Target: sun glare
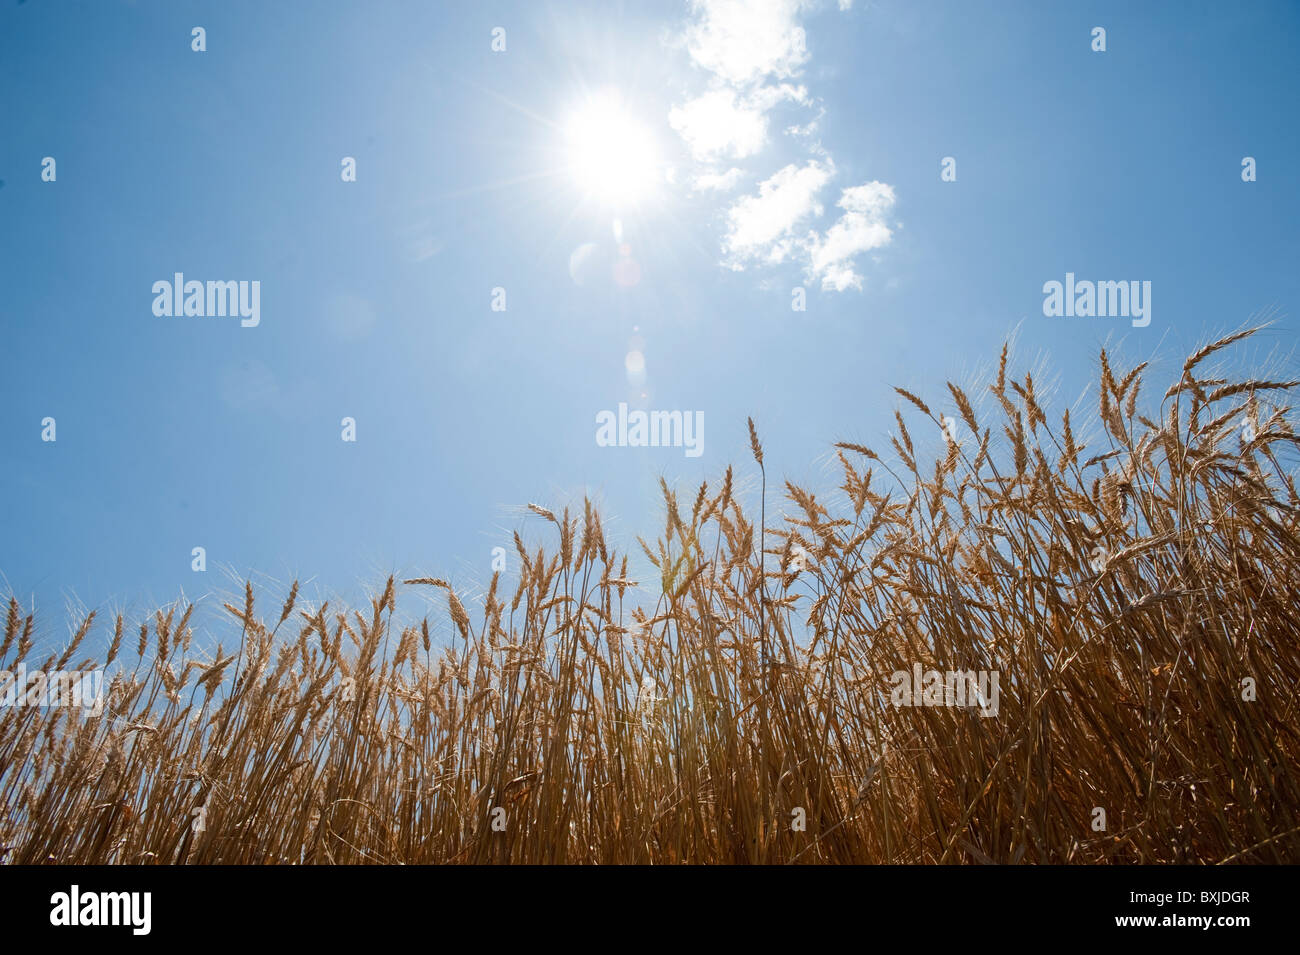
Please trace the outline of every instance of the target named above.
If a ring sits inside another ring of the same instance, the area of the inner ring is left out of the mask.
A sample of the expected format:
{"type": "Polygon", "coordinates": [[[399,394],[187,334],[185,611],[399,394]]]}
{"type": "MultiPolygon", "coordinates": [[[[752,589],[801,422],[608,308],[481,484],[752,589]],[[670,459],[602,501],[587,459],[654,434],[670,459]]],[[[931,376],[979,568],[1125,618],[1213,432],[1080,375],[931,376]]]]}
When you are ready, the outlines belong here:
{"type": "Polygon", "coordinates": [[[565,126],[568,164],[578,186],[589,197],[614,206],[632,205],[648,197],[660,181],[658,149],[650,131],[630,114],[620,97],[612,93],[605,93],[589,99],[572,114],[565,126]]]}

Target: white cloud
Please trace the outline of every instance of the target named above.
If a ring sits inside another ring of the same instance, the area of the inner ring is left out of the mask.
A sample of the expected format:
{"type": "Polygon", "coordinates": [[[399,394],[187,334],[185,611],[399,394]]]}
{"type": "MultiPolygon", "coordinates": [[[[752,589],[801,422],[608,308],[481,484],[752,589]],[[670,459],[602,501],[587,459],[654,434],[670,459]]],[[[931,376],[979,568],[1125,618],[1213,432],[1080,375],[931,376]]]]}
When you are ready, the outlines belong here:
{"type": "Polygon", "coordinates": [[[774,265],[795,257],[805,262],[805,271],[810,280],[820,280],[823,289],[837,291],[863,288],[863,279],[854,266],[858,255],[885,246],[893,239],[888,220],[897,199],[891,186],[875,181],[842,190],[837,204],[843,214],[824,234],[806,226],[825,211],[818,197],[834,175],[833,164],[810,160],[804,166],[790,164],[759,185],[757,193],[740,198],[728,212],[728,231],[723,243],[728,265],[740,271],[750,264],[774,265]]]}
{"type": "Polygon", "coordinates": [[[706,162],[721,158],[742,159],[757,153],[767,144],[768,125],[767,112],[783,100],[807,104],[807,93],[804,87],[784,84],[765,86],[743,93],[724,87],[715,88],[670,110],[669,123],[686,143],[695,159],[706,162]]]}
{"type": "Polygon", "coordinates": [[[745,174],[742,169],[733,167],[729,169],[724,173],[714,172],[704,172],[694,178],[693,185],[696,191],[710,191],[727,192],[733,190],[745,174]]]}
{"type": "Polygon", "coordinates": [[[718,157],[743,158],[755,154],[765,145],[767,138],[767,120],[762,109],[739,102],[735,92],[727,89],[715,89],[670,110],[669,124],[683,138],[695,159],[707,161],[718,157]]]}
{"type": "Polygon", "coordinates": [[[773,264],[783,261],[798,245],[794,231],[811,218],[822,215],[823,208],[816,198],[831,178],[833,170],[830,166],[810,159],[804,166],[788,165],[760,185],[757,194],[743,197],[728,211],[728,232],[723,242],[724,251],[729,254],[729,264],[734,268],[743,269],[746,262],[757,261],[773,264]]]}
{"type": "Polygon", "coordinates": [[[862,288],[862,277],[854,269],[854,260],[859,254],[888,245],[892,238],[892,232],[887,223],[887,216],[892,212],[895,202],[894,190],[888,184],[874,181],[844,190],[837,204],[845,212],[824,236],[813,236],[809,242],[809,273],[814,277],[820,277],[823,289],[838,291],[862,288]]]}
{"type": "Polygon", "coordinates": [[[805,138],[810,137],[818,131],[821,119],[826,115],[825,106],[819,107],[817,115],[804,124],[793,124],[789,126],[784,130],[787,135],[797,137],[805,138]]]}
{"type": "Polygon", "coordinates": [[[806,106],[812,105],[805,86],[786,83],[774,85],[767,85],[759,87],[753,91],[749,100],[765,111],[784,101],[791,101],[806,106]]]}
{"type": "Polygon", "coordinates": [[[697,20],[686,31],[687,46],[694,62],[727,82],[739,86],[758,82],[770,76],[780,79],[796,76],[808,59],[805,34],[799,22],[799,14],[811,4],[805,0],[692,0],[692,8],[697,20]]]}
{"type": "MultiPolygon", "coordinates": [[[[784,132],[809,159],[788,164],[760,183],[756,193],[739,197],[726,212],[727,229],[722,241],[725,265],[737,270],[797,261],[810,281],[820,280],[823,289],[839,291],[864,287],[855,263],[859,255],[888,245],[893,235],[888,221],[896,199],[891,186],[875,181],[842,190],[838,205],[843,214],[822,234],[817,223],[825,211],[818,197],[835,176],[835,163],[818,138],[825,109],[821,101],[796,82],[810,60],[802,19],[817,0],[690,0],[691,16],[682,38],[694,64],[709,74],[707,90],[671,110],[668,120],[702,168],[689,178],[696,192],[727,192],[733,190],[768,146],[769,113],[784,102],[806,107],[805,121],[784,124],[784,132]],[[739,161],[741,167],[719,172],[723,160],[739,161]]],[[[850,10],[853,0],[837,0],[840,11],[850,10]]]]}

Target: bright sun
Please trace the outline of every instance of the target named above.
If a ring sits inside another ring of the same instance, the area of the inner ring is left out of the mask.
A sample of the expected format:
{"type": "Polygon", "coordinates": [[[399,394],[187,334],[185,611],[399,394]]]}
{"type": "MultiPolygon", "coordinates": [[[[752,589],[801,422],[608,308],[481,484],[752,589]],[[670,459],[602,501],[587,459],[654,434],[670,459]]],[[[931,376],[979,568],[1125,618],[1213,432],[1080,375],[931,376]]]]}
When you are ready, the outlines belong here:
{"type": "Polygon", "coordinates": [[[633,204],[648,197],[660,180],[658,152],[653,135],[629,113],[620,97],[612,93],[604,93],[590,98],[572,114],[565,126],[568,165],[579,186],[589,197],[611,205],[622,206],[633,204]]]}

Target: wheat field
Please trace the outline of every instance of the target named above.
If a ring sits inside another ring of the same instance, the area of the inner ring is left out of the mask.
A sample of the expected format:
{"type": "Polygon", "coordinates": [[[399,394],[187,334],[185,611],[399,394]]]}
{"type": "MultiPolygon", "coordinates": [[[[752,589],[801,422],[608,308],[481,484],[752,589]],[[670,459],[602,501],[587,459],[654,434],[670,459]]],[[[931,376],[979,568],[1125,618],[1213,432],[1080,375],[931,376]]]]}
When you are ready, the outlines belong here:
{"type": "Polygon", "coordinates": [[[1140,394],[1145,366],[1116,369],[1103,351],[1087,448],[1078,422],[1041,406],[1032,376],[1008,377],[1007,348],[982,403],[952,385],[932,403],[901,389],[897,431],[887,452],[848,442],[834,448],[842,483],[816,492],[787,483],[781,520],[741,510],[741,475],[768,490],[760,436],[750,422],[753,457],[682,498],[663,484],[665,524],[633,559],[655,579],[635,579],[591,506],[558,515],[538,505],[517,544],[518,587],[495,578],[474,601],[438,578],[392,579],[364,611],[299,605],[298,585],[269,599],[247,584],[243,599],[226,605],[228,633],[218,647],[193,647],[192,605],[167,606],[138,625],[88,615],[67,647],[44,661],[32,658],[36,621],[11,599],[0,654],[0,670],[103,669],[106,700],[98,716],[75,708],[0,708],[0,853],[7,864],[870,863],[1271,863],[1300,861],[1300,745],[1295,699],[1300,676],[1300,538],[1295,481],[1284,465],[1297,443],[1283,399],[1296,382],[1218,378],[1206,366],[1255,330],[1241,330],[1195,352],[1164,394],[1140,394]],[[917,668],[998,673],[1000,696],[994,717],[966,706],[894,706],[889,675],[917,668]],[[442,594],[455,637],[433,640],[430,621],[395,618],[399,590],[442,594]]]}

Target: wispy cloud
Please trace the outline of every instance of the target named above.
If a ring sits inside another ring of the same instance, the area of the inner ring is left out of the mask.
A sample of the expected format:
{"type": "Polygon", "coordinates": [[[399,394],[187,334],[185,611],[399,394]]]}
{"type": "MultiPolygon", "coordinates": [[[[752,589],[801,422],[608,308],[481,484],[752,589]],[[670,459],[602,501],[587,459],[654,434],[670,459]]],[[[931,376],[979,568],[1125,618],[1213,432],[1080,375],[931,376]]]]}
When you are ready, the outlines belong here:
{"type": "Polygon", "coordinates": [[[822,214],[823,208],[816,198],[834,175],[831,167],[814,159],[802,166],[788,165],[760,184],[757,194],[740,198],[728,211],[728,231],[723,243],[729,266],[740,270],[750,263],[778,264],[802,245],[800,234],[809,220],[822,214]]]}
{"type": "Polygon", "coordinates": [[[854,263],[859,255],[888,245],[893,236],[887,220],[895,205],[895,195],[891,186],[875,181],[842,190],[836,205],[843,212],[824,234],[807,226],[825,213],[820,197],[836,173],[832,163],[809,159],[802,167],[791,163],[760,184],[756,193],[736,200],[727,213],[728,229],[722,243],[727,265],[739,271],[750,265],[775,265],[791,260],[802,262],[807,280],[821,283],[823,290],[836,291],[862,288],[864,279],[854,263]]]}
{"type": "Polygon", "coordinates": [[[745,174],[742,169],[734,167],[724,172],[705,172],[697,175],[693,181],[694,188],[698,191],[713,191],[728,192],[734,189],[745,174]]]}
{"type": "Polygon", "coordinates": [[[810,259],[808,273],[821,281],[823,289],[843,291],[849,288],[862,289],[863,279],[853,266],[857,255],[888,245],[893,234],[886,221],[896,202],[893,188],[884,183],[873,181],[862,185],[844,189],[837,205],[845,211],[840,219],[822,236],[814,236],[809,244],[810,259]]]}
{"type": "MultiPolygon", "coordinates": [[[[755,193],[733,199],[725,214],[726,232],[721,241],[724,265],[737,270],[796,262],[807,278],[834,292],[863,288],[864,279],[856,263],[860,255],[890,244],[893,232],[888,223],[896,199],[891,186],[875,180],[843,189],[835,205],[842,211],[838,219],[820,232],[818,220],[827,213],[822,195],[837,174],[834,161],[817,136],[827,108],[798,81],[811,58],[802,18],[817,5],[811,0],[691,0],[691,12],[680,38],[694,65],[704,72],[705,88],[670,111],[669,120],[700,167],[689,179],[697,192],[730,193],[751,173],[760,180],[755,193]],[[804,163],[787,163],[773,173],[758,167],[770,143],[770,113],[781,104],[806,109],[804,121],[784,126],[783,133],[799,144],[809,157],[804,163]]],[[[849,10],[852,0],[838,0],[839,10],[849,10]]]]}

